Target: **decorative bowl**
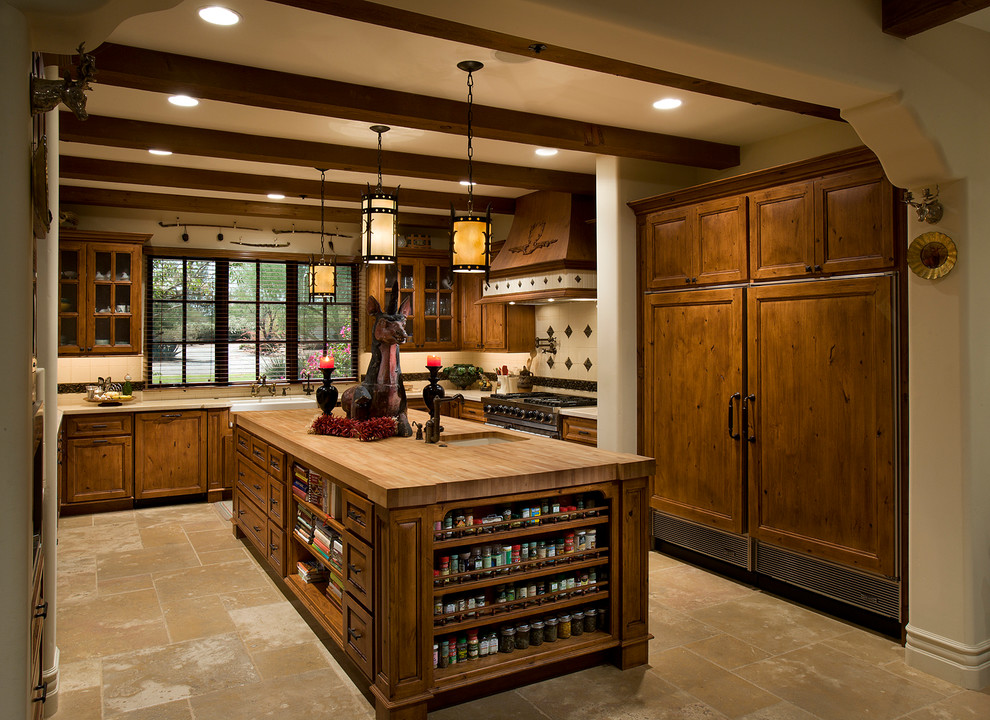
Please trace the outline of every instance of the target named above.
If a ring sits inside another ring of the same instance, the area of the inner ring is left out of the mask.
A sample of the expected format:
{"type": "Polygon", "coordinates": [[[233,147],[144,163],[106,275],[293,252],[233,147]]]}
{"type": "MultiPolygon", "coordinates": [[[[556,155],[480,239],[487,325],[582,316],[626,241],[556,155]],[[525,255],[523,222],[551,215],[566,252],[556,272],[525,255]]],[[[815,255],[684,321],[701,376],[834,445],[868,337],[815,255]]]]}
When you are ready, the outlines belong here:
{"type": "Polygon", "coordinates": [[[445,369],[446,378],[459,389],[465,389],[476,382],[482,375],[480,368],[470,364],[456,364],[445,369]]]}

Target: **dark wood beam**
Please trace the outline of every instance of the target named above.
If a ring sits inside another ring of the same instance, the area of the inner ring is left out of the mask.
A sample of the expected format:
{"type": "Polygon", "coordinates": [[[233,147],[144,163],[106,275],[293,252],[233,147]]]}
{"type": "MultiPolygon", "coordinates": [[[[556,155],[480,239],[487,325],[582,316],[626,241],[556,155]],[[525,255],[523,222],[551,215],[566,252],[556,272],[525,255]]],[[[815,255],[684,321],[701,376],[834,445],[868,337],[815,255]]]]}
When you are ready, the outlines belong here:
{"type": "Polygon", "coordinates": [[[990,0],[882,0],[882,28],[885,33],[904,39],[990,6],[990,0]]]}
{"type": "MultiPolygon", "coordinates": [[[[59,185],[60,205],[81,205],[178,212],[271,218],[286,221],[320,221],[320,210],[319,206],[275,202],[262,202],[208,197],[111,190],[75,186],[59,185]]],[[[410,227],[435,228],[446,228],[449,224],[448,216],[407,213],[399,212],[399,225],[410,227]]],[[[324,218],[327,222],[359,224],[360,220],[360,209],[325,207],[324,218]]]]}
{"type": "MultiPolygon", "coordinates": [[[[171,94],[181,93],[218,101],[461,135],[466,135],[467,106],[464,102],[329,80],[127,46],[105,43],[94,51],[98,70],[97,83],[171,94]]],[[[477,137],[600,154],[718,169],[739,165],[738,146],[503,109],[479,104],[474,106],[472,129],[477,137]]],[[[58,56],[64,70],[73,60],[68,56],[58,56]]]]}
{"type": "MultiPolygon", "coordinates": [[[[320,180],[310,180],[149,164],[123,162],[62,155],[59,161],[60,178],[227,192],[266,194],[279,191],[289,197],[319,198],[320,194],[320,180]]],[[[408,189],[400,189],[398,193],[400,208],[423,208],[448,210],[451,204],[459,208],[464,205],[465,195],[408,189]]],[[[327,181],[323,192],[327,201],[357,202],[368,187],[362,185],[327,181]]],[[[494,214],[514,214],[515,199],[475,194],[474,198],[475,206],[483,208],[490,204],[494,214]]]]}
{"type": "MultiPolygon", "coordinates": [[[[85,121],[78,120],[72,113],[64,112],[60,114],[60,139],[64,142],[75,142],[136,149],[160,148],[183,154],[377,174],[377,150],[306,141],[186,127],[92,115],[85,121]]],[[[539,190],[543,189],[592,195],[595,190],[595,175],[496,164],[475,161],[474,180],[478,184],[539,190]]],[[[389,152],[383,154],[382,172],[389,177],[410,177],[452,181],[459,181],[466,177],[467,159],[442,158],[408,153],[389,152]]]]}
{"type": "Polygon", "coordinates": [[[524,38],[362,0],[269,0],[276,3],[339,17],[495,50],[555,63],[628,78],[702,94],[842,122],[839,110],[835,108],[741,88],[620,60],[548,44],[538,37],[524,38]]]}

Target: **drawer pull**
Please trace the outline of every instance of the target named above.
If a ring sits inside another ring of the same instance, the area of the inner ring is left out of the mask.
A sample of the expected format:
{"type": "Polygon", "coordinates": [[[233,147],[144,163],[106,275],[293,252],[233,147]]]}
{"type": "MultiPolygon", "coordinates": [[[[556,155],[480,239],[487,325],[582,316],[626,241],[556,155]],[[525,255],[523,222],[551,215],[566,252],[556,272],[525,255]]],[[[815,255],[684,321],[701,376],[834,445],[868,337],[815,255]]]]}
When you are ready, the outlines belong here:
{"type": "Polygon", "coordinates": [[[245,475],[246,474],[242,471],[238,471],[238,476],[240,477],[244,477],[245,475]]]}
{"type": "Polygon", "coordinates": [[[351,563],[348,563],[347,567],[352,573],[357,574],[361,573],[362,569],[358,567],[351,563]]]}
{"type": "Polygon", "coordinates": [[[91,440],[92,444],[105,444],[109,442],[109,440],[105,439],[93,439],[95,440],[91,440]]]}
{"type": "Polygon", "coordinates": [[[264,454],[259,452],[256,450],[252,450],[252,452],[255,457],[262,458],[264,457],[264,454]]]}
{"type": "Polygon", "coordinates": [[[183,417],[181,413],[176,413],[174,414],[164,414],[160,417],[163,418],[174,419],[183,417]]]}
{"type": "Polygon", "coordinates": [[[34,618],[47,618],[49,601],[45,601],[41,604],[35,606],[35,611],[34,618]]]}
{"type": "Polygon", "coordinates": [[[590,433],[588,431],[584,430],[578,430],[577,433],[579,435],[590,435],[590,433]]]}
{"type": "Polygon", "coordinates": [[[276,498],[271,498],[270,501],[271,505],[276,506],[278,505],[278,499],[276,498]]]}
{"type": "Polygon", "coordinates": [[[347,517],[353,520],[359,524],[363,526],[365,525],[363,514],[356,512],[352,510],[348,510],[347,517]]]}
{"type": "Polygon", "coordinates": [[[359,632],[354,629],[349,627],[348,632],[349,636],[355,640],[358,640],[363,637],[363,634],[359,632]]]}
{"type": "Polygon", "coordinates": [[[256,533],[260,533],[261,532],[261,528],[257,526],[252,526],[254,530],[256,533]]]}
{"type": "Polygon", "coordinates": [[[106,424],[94,424],[89,427],[92,429],[105,429],[109,426],[106,424]]]}
{"type": "Polygon", "coordinates": [[[278,545],[274,544],[270,544],[270,550],[271,552],[275,552],[279,550],[278,545]]]}
{"type": "Polygon", "coordinates": [[[253,484],[253,486],[255,489],[260,491],[261,490],[261,486],[257,484],[253,484]]]}
{"type": "Polygon", "coordinates": [[[239,509],[238,512],[238,516],[240,516],[245,514],[248,512],[241,509],[239,509]]]}

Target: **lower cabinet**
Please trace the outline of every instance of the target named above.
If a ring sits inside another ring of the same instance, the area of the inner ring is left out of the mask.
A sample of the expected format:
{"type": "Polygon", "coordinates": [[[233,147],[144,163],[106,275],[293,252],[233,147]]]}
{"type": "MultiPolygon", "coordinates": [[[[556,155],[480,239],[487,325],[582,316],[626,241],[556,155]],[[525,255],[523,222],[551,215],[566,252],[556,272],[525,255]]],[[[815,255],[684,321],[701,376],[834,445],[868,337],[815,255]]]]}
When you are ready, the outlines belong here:
{"type": "Polygon", "coordinates": [[[563,416],[562,421],[561,439],[565,440],[593,446],[597,446],[597,421],[593,419],[570,416],[563,416]]]}
{"type": "Polygon", "coordinates": [[[285,487],[284,454],[242,429],[236,428],[233,435],[233,444],[237,449],[234,454],[233,505],[233,518],[235,525],[235,535],[247,537],[279,577],[285,577],[286,572],[285,521],[287,493],[285,487]]]}
{"type": "Polygon", "coordinates": [[[207,492],[207,419],[205,410],[189,411],[136,414],[135,447],[135,499],[145,499],[207,492]]]}
{"type": "Polygon", "coordinates": [[[62,496],[64,503],[77,503],[127,499],[133,497],[133,466],[132,415],[128,414],[69,416],[65,422],[65,442],[64,485],[62,496]]]}
{"type": "Polygon", "coordinates": [[[230,462],[232,432],[229,422],[230,411],[225,408],[207,410],[207,481],[208,489],[211,495],[222,495],[223,491],[231,489],[230,474],[227,469],[230,462]]]}

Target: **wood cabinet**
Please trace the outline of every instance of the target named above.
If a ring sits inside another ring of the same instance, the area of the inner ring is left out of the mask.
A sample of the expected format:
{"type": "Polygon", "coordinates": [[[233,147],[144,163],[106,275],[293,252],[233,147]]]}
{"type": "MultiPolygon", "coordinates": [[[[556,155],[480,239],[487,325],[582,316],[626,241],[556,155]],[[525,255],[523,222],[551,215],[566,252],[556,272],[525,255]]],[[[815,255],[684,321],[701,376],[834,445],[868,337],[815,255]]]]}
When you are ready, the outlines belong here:
{"type": "Polygon", "coordinates": [[[236,449],[233,455],[233,518],[236,536],[246,536],[279,577],[285,577],[287,552],[286,537],[289,492],[286,487],[286,457],[280,450],[271,447],[263,440],[239,428],[233,430],[233,445],[236,449]]]}
{"type": "Polygon", "coordinates": [[[207,492],[207,416],[204,410],[154,413],[137,413],[135,435],[135,499],[145,499],[207,492]]]}
{"type": "Polygon", "coordinates": [[[232,477],[228,468],[232,460],[232,430],[230,426],[230,414],[227,408],[207,410],[207,485],[210,496],[210,501],[219,501],[232,487],[232,477]]]}
{"type": "Polygon", "coordinates": [[[562,423],[561,438],[566,441],[575,442],[587,445],[597,446],[597,421],[594,419],[564,415],[562,419],[562,423]]]}
{"type": "Polygon", "coordinates": [[[485,417],[482,402],[465,399],[461,405],[461,409],[460,418],[485,423],[485,417]]]}
{"type": "Polygon", "coordinates": [[[135,354],[141,352],[142,302],[142,245],[152,236],[126,233],[106,233],[62,230],[60,234],[59,255],[59,355],[100,354],[135,354]]]}
{"type": "Polygon", "coordinates": [[[738,282],[747,279],[746,237],[747,233],[747,197],[734,196],[651,213],[644,218],[641,232],[644,254],[644,287],[649,290],[718,283],[738,282]]]}
{"type": "Polygon", "coordinates": [[[133,498],[133,467],[132,414],[120,414],[69,416],[65,423],[65,457],[63,503],[85,503],[133,498]]]}
{"type": "Polygon", "coordinates": [[[510,305],[503,303],[477,303],[483,296],[483,278],[479,275],[464,275],[456,279],[460,295],[460,349],[465,350],[482,350],[512,352],[527,352],[533,350],[535,334],[535,307],[523,305],[510,305]]]}

